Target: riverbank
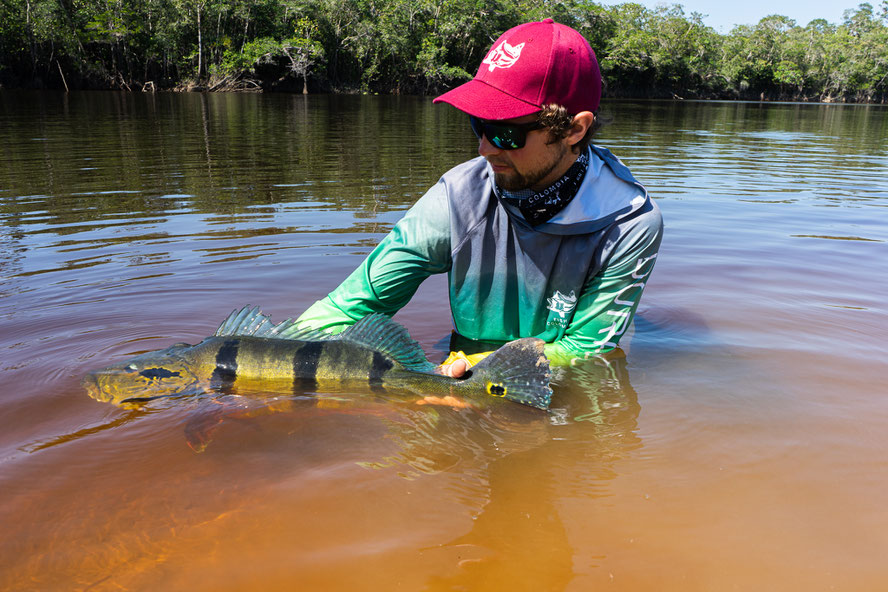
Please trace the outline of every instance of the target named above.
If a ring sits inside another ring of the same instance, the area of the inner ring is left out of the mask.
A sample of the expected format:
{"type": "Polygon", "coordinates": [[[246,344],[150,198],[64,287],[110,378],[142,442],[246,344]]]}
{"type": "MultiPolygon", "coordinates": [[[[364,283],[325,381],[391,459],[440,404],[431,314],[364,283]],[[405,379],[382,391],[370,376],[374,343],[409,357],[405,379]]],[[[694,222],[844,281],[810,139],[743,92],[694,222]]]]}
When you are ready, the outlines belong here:
{"type": "Polygon", "coordinates": [[[863,4],[846,12],[840,24],[819,19],[803,25],[782,15],[769,15],[753,25],[739,25],[724,35],[705,25],[697,12],[686,15],[679,4],[649,9],[634,3],[604,6],[581,0],[568,0],[532,7],[517,0],[499,0],[485,11],[469,0],[368,3],[355,0],[317,0],[298,6],[283,0],[267,0],[258,7],[226,0],[190,4],[159,0],[146,3],[122,0],[112,6],[32,0],[24,7],[15,2],[0,4],[0,87],[68,90],[107,89],[136,91],[191,90],[258,92],[433,95],[471,78],[495,35],[522,22],[550,17],[581,32],[596,52],[610,97],[876,103],[888,103],[888,8],[863,4]]]}
{"type": "MultiPolygon", "coordinates": [[[[22,90],[27,91],[118,91],[152,93],[263,93],[359,95],[363,94],[386,95],[412,95],[417,96],[436,95],[447,90],[446,86],[429,93],[406,93],[396,89],[380,92],[369,92],[354,86],[342,86],[334,88],[309,85],[309,91],[294,82],[276,84],[256,79],[236,77],[216,78],[204,81],[189,80],[172,85],[161,86],[153,81],[106,84],[80,84],[72,86],[60,77],[56,85],[42,83],[15,86],[0,83],[0,91],[22,90]]],[[[729,92],[725,91],[702,94],[694,91],[678,93],[670,89],[651,89],[634,92],[627,90],[616,92],[605,90],[602,98],[609,99],[640,100],[670,100],[779,102],[861,104],[888,104],[888,93],[877,96],[857,95],[848,96],[820,95],[794,95],[782,93],[729,92]]]]}

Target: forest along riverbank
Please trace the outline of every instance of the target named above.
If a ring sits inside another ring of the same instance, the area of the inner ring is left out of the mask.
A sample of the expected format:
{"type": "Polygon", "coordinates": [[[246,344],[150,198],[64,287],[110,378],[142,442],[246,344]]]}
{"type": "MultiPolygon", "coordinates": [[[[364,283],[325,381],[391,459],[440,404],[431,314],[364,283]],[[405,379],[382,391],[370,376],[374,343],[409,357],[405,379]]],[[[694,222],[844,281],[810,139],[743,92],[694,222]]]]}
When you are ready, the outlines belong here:
{"type": "Polygon", "coordinates": [[[607,85],[605,96],[631,98],[691,98],[879,103],[888,101],[888,0],[848,10],[841,24],[818,19],[806,24],[775,14],[723,34],[706,25],[699,13],[686,14],[679,3],[652,9],[633,3],[608,6],[577,0],[531,7],[517,0],[500,0],[494,9],[479,12],[472,0],[460,0],[442,5],[430,0],[369,3],[352,0],[317,0],[296,6],[286,0],[268,0],[259,7],[240,0],[186,3],[169,0],[120,0],[112,5],[41,0],[18,0],[0,3],[0,88],[159,90],[215,90],[413,94],[433,94],[471,77],[494,36],[522,22],[550,17],[582,32],[597,53],[607,85]]]}

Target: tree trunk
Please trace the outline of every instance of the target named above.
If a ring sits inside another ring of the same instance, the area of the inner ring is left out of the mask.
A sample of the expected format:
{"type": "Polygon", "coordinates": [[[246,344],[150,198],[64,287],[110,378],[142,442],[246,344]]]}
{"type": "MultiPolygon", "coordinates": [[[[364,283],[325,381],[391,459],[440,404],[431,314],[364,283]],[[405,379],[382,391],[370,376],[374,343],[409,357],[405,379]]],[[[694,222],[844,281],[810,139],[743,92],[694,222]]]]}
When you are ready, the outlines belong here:
{"type": "Polygon", "coordinates": [[[215,64],[221,62],[222,43],[220,41],[221,24],[222,16],[222,11],[220,10],[218,14],[216,31],[214,43],[216,50],[215,54],[212,58],[215,64]]]}
{"type": "Polygon", "coordinates": [[[245,19],[241,46],[240,53],[243,54],[244,48],[247,42],[247,38],[250,19],[250,11],[249,6],[247,12],[245,19]]]}
{"type": "Polygon", "coordinates": [[[199,81],[201,77],[203,56],[202,51],[202,44],[201,21],[201,5],[197,4],[195,8],[196,9],[197,23],[198,49],[198,62],[197,75],[199,81]]]}
{"type": "Polygon", "coordinates": [[[37,58],[36,49],[36,44],[33,33],[31,22],[31,4],[30,0],[26,0],[26,26],[30,43],[29,43],[32,62],[32,77],[36,71],[37,58]]]}

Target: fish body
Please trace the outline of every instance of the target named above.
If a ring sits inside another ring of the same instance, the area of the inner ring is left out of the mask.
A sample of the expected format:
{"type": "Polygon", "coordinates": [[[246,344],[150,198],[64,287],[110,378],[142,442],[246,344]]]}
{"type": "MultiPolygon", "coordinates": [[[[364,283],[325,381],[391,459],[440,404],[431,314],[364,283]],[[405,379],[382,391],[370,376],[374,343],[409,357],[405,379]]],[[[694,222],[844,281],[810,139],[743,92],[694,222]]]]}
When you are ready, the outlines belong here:
{"type": "Polygon", "coordinates": [[[213,335],[194,345],[179,343],[162,350],[142,354],[127,361],[86,375],[83,383],[93,398],[121,405],[133,404],[158,398],[210,391],[223,392],[234,387],[258,387],[277,392],[301,393],[349,388],[396,390],[423,395],[453,395],[488,401],[492,396],[543,409],[548,407],[551,396],[549,364],[543,352],[543,341],[532,338],[519,339],[505,345],[473,367],[468,378],[456,379],[434,373],[435,365],[428,361],[419,344],[412,340],[404,327],[384,315],[370,315],[336,336],[300,328],[291,319],[276,325],[256,308],[246,307],[230,315],[213,335]]]}

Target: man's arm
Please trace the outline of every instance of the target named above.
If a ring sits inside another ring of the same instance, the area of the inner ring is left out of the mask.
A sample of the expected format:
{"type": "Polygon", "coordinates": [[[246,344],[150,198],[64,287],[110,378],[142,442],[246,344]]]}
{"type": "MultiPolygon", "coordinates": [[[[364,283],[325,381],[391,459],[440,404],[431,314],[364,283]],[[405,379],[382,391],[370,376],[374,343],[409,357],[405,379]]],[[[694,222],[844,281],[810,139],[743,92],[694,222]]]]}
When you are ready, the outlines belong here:
{"type": "Polygon", "coordinates": [[[630,324],[638,306],[642,294],[655,263],[662,236],[662,218],[657,207],[639,216],[618,240],[610,259],[605,268],[587,281],[579,297],[575,314],[562,339],[545,345],[545,353],[554,365],[565,365],[577,358],[584,358],[614,349],[630,324]]]}
{"type": "Polygon", "coordinates": [[[391,316],[408,303],[421,282],[431,275],[448,271],[451,265],[449,211],[443,183],[438,183],[430,189],[406,214],[354,272],[338,287],[326,297],[314,303],[296,321],[303,326],[335,333],[340,332],[370,313],[383,313],[391,316]]]}

